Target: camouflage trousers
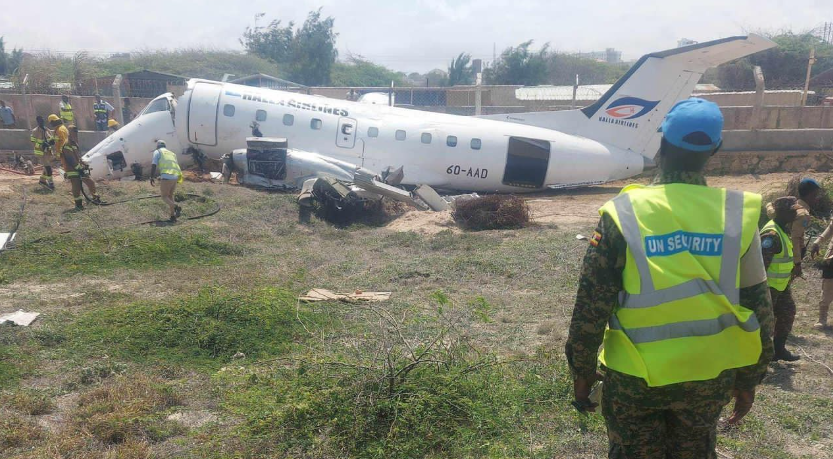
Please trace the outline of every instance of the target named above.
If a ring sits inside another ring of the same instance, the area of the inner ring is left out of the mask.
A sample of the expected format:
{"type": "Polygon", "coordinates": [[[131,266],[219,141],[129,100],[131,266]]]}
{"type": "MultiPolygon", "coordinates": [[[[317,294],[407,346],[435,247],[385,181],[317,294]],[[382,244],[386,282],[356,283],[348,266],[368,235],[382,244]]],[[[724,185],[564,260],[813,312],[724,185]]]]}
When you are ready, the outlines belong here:
{"type": "Polygon", "coordinates": [[[664,459],[668,458],[693,459],[716,458],[716,425],[722,409],[730,400],[735,376],[735,370],[726,370],[713,380],[681,383],[660,387],[648,387],[644,380],[607,369],[605,375],[602,399],[602,413],[605,419],[609,438],[609,459],[664,459]]]}
{"type": "Polygon", "coordinates": [[[774,333],[774,338],[787,338],[793,328],[796,312],[796,306],[791,293],[791,287],[788,286],[782,293],[770,287],[770,293],[772,301],[775,320],[774,333]]]}

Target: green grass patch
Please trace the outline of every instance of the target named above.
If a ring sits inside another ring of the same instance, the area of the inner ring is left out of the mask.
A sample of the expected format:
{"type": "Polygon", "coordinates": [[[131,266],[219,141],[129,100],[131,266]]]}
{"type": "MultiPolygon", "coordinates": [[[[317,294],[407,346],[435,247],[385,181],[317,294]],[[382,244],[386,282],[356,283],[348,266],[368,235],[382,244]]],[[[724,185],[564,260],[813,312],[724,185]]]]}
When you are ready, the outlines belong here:
{"type": "MultiPolygon", "coordinates": [[[[205,288],[192,296],[161,301],[147,301],[109,306],[86,312],[68,326],[64,332],[76,353],[104,351],[112,356],[133,361],[159,360],[193,366],[205,365],[212,367],[227,361],[239,351],[253,358],[281,354],[287,351],[304,329],[296,318],[296,297],[291,291],[269,288],[243,292],[234,292],[219,288],[205,288]]],[[[315,321],[314,317],[301,312],[304,321],[315,321]]]]}
{"type": "MultiPolygon", "coordinates": [[[[529,429],[548,431],[540,420],[548,418],[552,410],[564,410],[568,415],[560,422],[573,423],[567,403],[572,386],[562,363],[538,357],[532,361],[500,363],[487,355],[456,348],[445,362],[417,366],[391,390],[383,373],[356,366],[348,359],[326,363],[320,361],[270,367],[267,371],[225,371],[218,376],[227,410],[243,418],[246,422],[231,435],[241,441],[239,451],[216,450],[217,457],[234,457],[242,452],[255,456],[351,457],[366,458],[415,457],[553,457],[552,445],[529,454],[529,429]]],[[[601,419],[589,420],[593,430],[601,432],[601,419]]],[[[224,439],[214,439],[227,445],[224,439]]]]}
{"type": "Polygon", "coordinates": [[[223,256],[241,255],[244,250],[231,244],[215,241],[204,231],[182,231],[178,229],[157,229],[140,228],[136,229],[109,229],[85,239],[72,234],[51,235],[30,243],[23,243],[18,249],[0,253],[0,279],[7,282],[17,279],[46,278],[64,278],[69,275],[82,274],[106,275],[117,269],[145,270],[182,265],[218,265],[223,256]]]}

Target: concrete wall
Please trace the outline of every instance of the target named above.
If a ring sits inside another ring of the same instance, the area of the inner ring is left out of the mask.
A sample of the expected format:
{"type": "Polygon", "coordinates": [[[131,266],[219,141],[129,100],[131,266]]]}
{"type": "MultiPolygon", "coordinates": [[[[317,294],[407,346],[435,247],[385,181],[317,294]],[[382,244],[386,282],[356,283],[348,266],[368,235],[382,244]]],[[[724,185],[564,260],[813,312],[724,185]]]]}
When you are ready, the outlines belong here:
{"type": "Polygon", "coordinates": [[[828,172],[833,171],[833,152],[826,151],[789,150],[791,151],[750,151],[720,152],[711,159],[707,166],[707,171],[714,174],[761,174],[777,172],[794,172],[798,173],[817,172],[828,172]]]}
{"type": "MultiPolygon", "coordinates": [[[[35,116],[40,115],[45,118],[50,114],[59,115],[58,105],[62,98],[57,95],[48,95],[34,94],[28,96],[30,105],[29,110],[31,127],[35,127],[35,116]]],[[[78,96],[69,96],[70,103],[73,107],[76,123],[80,130],[95,130],[93,111],[94,97],[78,96]]],[[[17,119],[17,128],[26,128],[25,120],[26,112],[23,95],[19,94],[0,94],[0,99],[4,100],[13,110],[17,119]]],[[[130,98],[131,111],[137,114],[153,99],[140,98],[130,98]]],[[[112,106],[116,107],[113,97],[104,97],[112,106]]]]}
{"type": "MultiPolygon", "coordinates": [[[[754,105],[756,95],[754,91],[747,91],[743,92],[721,93],[702,93],[694,94],[694,96],[715,102],[721,107],[732,106],[750,106],[754,105]]],[[[764,96],[764,106],[800,106],[802,93],[801,91],[767,91],[764,96]]]]}
{"type": "MultiPolygon", "coordinates": [[[[28,153],[32,152],[33,148],[30,139],[30,131],[23,129],[14,129],[8,130],[4,129],[0,129],[0,151],[15,151],[28,153]]],[[[79,142],[82,151],[87,151],[91,149],[100,142],[107,136],[107,132],[89,131],[79,131],[79,142]]]]}

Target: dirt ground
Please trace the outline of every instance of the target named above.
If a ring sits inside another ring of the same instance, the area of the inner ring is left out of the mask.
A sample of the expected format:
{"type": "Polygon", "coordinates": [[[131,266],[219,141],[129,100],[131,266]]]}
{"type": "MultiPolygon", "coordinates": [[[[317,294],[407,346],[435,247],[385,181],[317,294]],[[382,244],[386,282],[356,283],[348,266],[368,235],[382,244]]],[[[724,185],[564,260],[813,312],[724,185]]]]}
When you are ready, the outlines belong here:
{"type": "MultiPolygon", "coordinates": [[[[156,414],[191,433],[151,445],[153,454],[117,457],[206,457],[185,454],[192,440],[237,436],[235,414],[225,410],[217,394],[216,373],[193,373],[188,367],[110,352],[118,349],[76,349],[81,327],[69,327],[78,317],[89,320],[109,308],[192,298],[199,288],[216,285],[225,289],[285,286],[295,293],[318,287],[341,291],[357,289],[395,292],[385,307],[402,318],[436,309],[433,298],[438,291],[448,295],[460,310],[477,307],[485,319],[469,321],[464,329],[476,339],[478,348],[506,358],[527,358],[531,369],[547,354],[560,366],[582,257],[588,245],[574,236],[591,232],[597,220],[597,209],[629,182],[618,182],[586,189],[526,194],[535,225],[518,230],[467,232],[456,227],[450,213],[407,212],[382,228],[366,224],[340,228],[315,219],[301,225],[294,196],[204,182],[186,182],[181,189],[211,197],[223,206],[221,212],[209,219],[179,223],[175,228],[135,226],[135,222],[162,216],[165,206],[154,199],[72,213],[68,187],[59,177],[55,194],[38,189],[37,178],[0,173],[0,226],[16,216],[21,190],[26,189],[28,205],[20,236],[23,241],[70,233],[63,242],[84,242],[106,250],[104,256],[79,244],[77,253],[56,245],[54,254],[41,249],[49,243],[32,243],[31,254],[49,270],[7,251],[2,256],[10,277],[0,284],[0,313],[23,309],[42,312],[32,328],[33,337],[11,346],[17,359],[26,362],[20,381],[0,392],[16,395],[30,391],[47,396],[54,405],[50,413],[22,417],[36,423],[43,438],[26,443],[44,454],[30,456],[22,446],[17,457],[51,457],[52,443],[73,437],[80,400],[107,382],[84,382],[90,371],[127,372],[126,377],[147,373],[171,380],[185,401],[185,406],[156,414]],[[155,237],[213,256],[208,261],[166,258],[166,248],[146,244],[155,237]],[[94,265],[71,277],[61,273],[83,264],[94,265]],[[28,270],[29,276],[16,275],[12,270],[28,270]],[[144,250],[152,255],[148,264],[144,250]]],[[[833,355],[833,334],[812,330],[821,286],[819,270],[807,270],[805,279],[795,280],[794,294],[798,311],[790,348],[803,356],[799,363],[773,363],[759,391],[759,401],[742,429],[720,432],[719,456],[742,459],[832,457],[833,434],[829,420],[833,377],[828,371],[833,355]]],[[[597,416],[589,428],[555,397],[569,397],[554,388],[553,403],[559,408],[543,416],[522,418],[530,425],[530,457],[605,457],[606,437],[597,416]]],[[[777,174],[709,177],[710,185],[762,193],[785,184],[794,174],[777,174]]],[[[114,200],[156,192],[147,182],[101,183],[102,196],[114,200]]],[[[557,384],[568,384],[567,372],[550,374],[557,384]]],[[[96,450],[102,454],[76,457],[109,457],[104,446],[96,450]]],[[[347,305],[329,306],[333,314],[346,310],[347,305]]],[[[183,207],[187,215],[198,203],[188,202],[183,207]]],[[[335,329],[333,343],[341,339],[341,329],[335,329]]],[[[359,335],[367,330],[350,322],[359,335]]],[[[249,368],[243,359],[232,365],[249,368]]],[[[821,180],[832,174],[811,174],[821,180]]],[[[243,454],[221,457],[263,457],[243,454]]]]}
{"type": "MultiPolygon", "coordinates": [[[[526,196],[532,214],[531,219],[536,225],[553,226],[564,229],[578,229],[593,225],[598,219],[598,209],[608,200],[616,196],[625,185],[632,183],[648,183],[649,179],[630,180],[613,182],[600,186],[590,187],[582,189],[533,193],[526,196]]],[[[458,231],[450,212],[433,213],[429,212],[412,211],[404,214],[389,224],[387,228],[393,231],[402,232],[414,231],[423,234],[434,234],[446,230],[458,231]]],[[[714,176],[708,178],[708,185],[759,193],[764,193],[771,189],[782,187],[796,174],[789,173],[777,173],[775,174],[727,176],[714,176]]],[[[814,174],[821,178],[831,174],[814,174]]]]}

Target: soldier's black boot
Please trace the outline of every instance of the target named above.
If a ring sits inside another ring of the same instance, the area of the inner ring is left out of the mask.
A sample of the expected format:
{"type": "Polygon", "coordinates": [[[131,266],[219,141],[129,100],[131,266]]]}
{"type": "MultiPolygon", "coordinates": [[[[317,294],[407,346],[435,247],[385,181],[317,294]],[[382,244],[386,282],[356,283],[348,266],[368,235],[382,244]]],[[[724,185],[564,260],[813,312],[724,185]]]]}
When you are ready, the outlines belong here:
{"type": "Polygon", "coordinates": [[[773,361],[784,361],[791,362],[799,360],[800,356],[793,354],[787,350],[785,346],[786,342],[786,337],[778,337],[774,339],[774,346],[775,352],[773,357],[773,361]]]}

